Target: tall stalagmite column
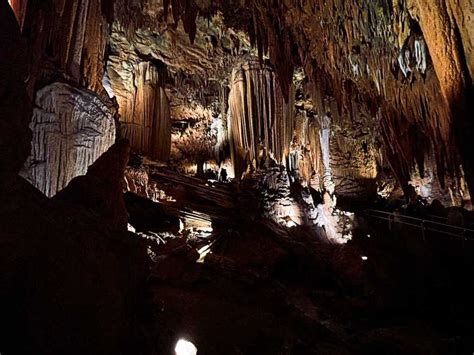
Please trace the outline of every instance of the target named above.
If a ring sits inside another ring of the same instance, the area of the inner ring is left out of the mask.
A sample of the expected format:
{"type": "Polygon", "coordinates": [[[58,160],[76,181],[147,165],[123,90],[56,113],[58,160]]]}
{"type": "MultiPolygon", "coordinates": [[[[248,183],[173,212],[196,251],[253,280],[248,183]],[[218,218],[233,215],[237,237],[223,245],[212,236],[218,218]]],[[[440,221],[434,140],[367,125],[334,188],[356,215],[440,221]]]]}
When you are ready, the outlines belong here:
{"type": "Polygon", "coordinates": [[[247,167],[262,153],[272,154],[277,161],[283,163],[288,154],[294,128],[294,110],[293,93],[290,93],[289,102],[285,102],[274,73],[267,65],[261,65],[257,62],[250,62],[233,69],[231,80],[231,90],[229,96],[229,139],[231,150],[231,156],[236,177],[240,177],[247,167]]]}
{"type": "Polygon", "coordinates": [[[171,120],[170,115],[169,102],[164,89],[164,77],[165,73],[150,62],[139,62],[133,73],[134,81],[134,85],[132,90],[124,92],[114,92],[117,96],[117,100],[119,104],[121,135],[129,139],[133,150],[147,155],[156,160],[165,161],[169,158],[171,146],[171,120]]]}

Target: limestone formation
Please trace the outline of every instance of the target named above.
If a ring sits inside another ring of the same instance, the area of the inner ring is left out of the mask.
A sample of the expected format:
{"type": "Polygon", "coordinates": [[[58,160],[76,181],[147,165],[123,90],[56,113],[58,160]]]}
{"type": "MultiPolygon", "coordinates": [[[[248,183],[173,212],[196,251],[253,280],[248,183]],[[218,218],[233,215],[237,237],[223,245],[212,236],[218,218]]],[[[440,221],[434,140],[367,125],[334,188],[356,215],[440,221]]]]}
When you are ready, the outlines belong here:
{"type": "Polygon", "coordinates": [[[169,158],[171,142],[171,124],[169,104],[164,87],[164,83],[166,72],[159,68],[152,62],[138,60],[134,62],[129,58],[128,66],[124,67],[121,57],[111,57],[108,72],[111,82],[111,92],[118,100],[120,119],[120,135],[130,140],[132,149],[139,153],[145,154],[156,160],[165,161],[169,158]]]}
{"type": "Polygon", "coordinates": [[[294,127],[293,114],[293,101],[285,102],[279,85],[272,70],[266,66],[262,68],[258,62],[252,62],[235,69],[232,74],[231,89],[229,96],[229,138],[232,159],[236,177],[240,177],[245,170],[258,159],[260,160],[268,155],[272,155],[277,162],[284,163],[285,159],[289,152],[289,146],[292,136],[294,127]]]}
{"type": "Polygon", "coordinates": [[[26,163],[22,174],[40,190],[48,196],[52,196],[62,189],[75,177],[86,173],[88,167],[108,149],[115,141],[116,130],[113,113],[97,95],[87,90],[76,88],[64,83],[54,83],[38,91],[35,101],[35,107],[31,127],[33,131],[33,137],[31,154],[26,163]]]}
{"type": "Polygon", "coordinates": [[[200,355],[309,354],[470,354],[474,348],[474,215],[469,189],[474,190],[473,120],[474,0],[0,0],[0,325],[0,354],[181,354],[185,343],[200,355]]]}
{"type": "Polygon", "coordinates": [[[64,1],[46,0],[44,1],[29,1],[24,15],[23,33],[28,43],[29,76],[28,89],[30,95],[34,96],[35,91],[54,81],[59,77],[102,94],[102,79],[104,71],[104,58],[106,42],[106,35],[108,30],[106,6],[99,0],[78,0],[64,1]]]}

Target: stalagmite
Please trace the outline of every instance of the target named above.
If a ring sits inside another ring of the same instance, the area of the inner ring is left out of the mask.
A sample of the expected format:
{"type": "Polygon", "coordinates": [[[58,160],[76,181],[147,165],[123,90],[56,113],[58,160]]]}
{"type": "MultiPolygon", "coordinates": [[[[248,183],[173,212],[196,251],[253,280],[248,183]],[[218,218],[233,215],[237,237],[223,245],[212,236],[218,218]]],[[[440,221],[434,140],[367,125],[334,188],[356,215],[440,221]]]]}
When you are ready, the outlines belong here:
{"type": "Polygon", "coordinates": [[[289,103],[285,102],[280,88],[273,72],[267,65],[261,67],[258,62],[250,62],[232,70],[231,89],[229,96],[229,140],[231,148],[231,153],[236,177],[240,177],[250,163],[258,159],[261,154],[271,154],[278,162],[283,163],[288,155],[294,127],[294,116],[293,99],[289,103]]]}

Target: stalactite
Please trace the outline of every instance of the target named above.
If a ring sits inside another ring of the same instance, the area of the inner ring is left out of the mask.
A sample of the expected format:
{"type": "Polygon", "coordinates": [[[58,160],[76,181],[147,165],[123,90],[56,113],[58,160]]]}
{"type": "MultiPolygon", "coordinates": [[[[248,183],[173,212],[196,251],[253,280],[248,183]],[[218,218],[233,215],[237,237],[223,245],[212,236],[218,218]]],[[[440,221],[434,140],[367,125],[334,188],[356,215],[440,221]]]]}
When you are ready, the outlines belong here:
{"type": "Polygon", "coordinates": [[[102,94],[102,79],[104,71],[104,56],[108,26],[102,12],[101,0],[74,0],[63,2],[44,0],[46,1],[28,1],[24,22],[23,33],[27,40],[29,49],[30,77],[28,83],[30,95],[34,97],[34,92],[39,88],[56,80],[60,77],[102,94]]]}
{"type": "MultiPolygon", "coordinates": [[[[141,62],[136,65],[132,65],[129,80],[129,85],[124,86],[117,80],[113,80],[112,87],[116,95],[119,106],[121,136],[128,138],[133,150],[148,155],[152,158],[157,160],[166,161],[169,157],[171,146],[171,124],[169,104],[163,85],[165,73],[150,62],[141,62]]],[[[116,77],[117,73],[113,72],[113,67],[109,67],[111,71],[110,75],[116,77]]]]}

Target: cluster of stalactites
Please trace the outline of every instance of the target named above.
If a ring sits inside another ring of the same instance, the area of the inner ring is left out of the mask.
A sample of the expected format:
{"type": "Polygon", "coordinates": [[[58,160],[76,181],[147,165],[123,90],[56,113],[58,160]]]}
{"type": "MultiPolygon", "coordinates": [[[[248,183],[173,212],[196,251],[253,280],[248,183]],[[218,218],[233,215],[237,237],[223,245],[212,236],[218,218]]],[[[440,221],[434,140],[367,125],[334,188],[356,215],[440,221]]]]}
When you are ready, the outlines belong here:
{"type": "MultiPolygon", "coordinates": [[[[365,106],[364,111],[370,111],[372,119],[379,125],[386,156],[402,183],[407,181],[410,170],[416,165],[423,171],[423,158],[432,146],[435,150],[438,174],[442,181],[446,169],[455,175],[461,160],[471,165],[465,166],[467,173],[472,171],[472,160],[461,146],[472,125],[466,124],[465,109],[460,103],[470,82],[468,68],[472,68],[473,49],[469,42],[469,16],[462,16],[463,12],[471,11],[465,2],[449,3],[445,0],[362,1],[316,0],[303,2],[295,0],[215,0],[206,2],[208,12],[222,10],[227,23],[247,32],[253,45],[258,48],[260,57],[267,53],[274,66],[283,97],[288,100],[294,66],[301,64],[312,83],[318,83],[319,89],[314,99],[330,97],[336,98],[338,116],[352,119],[356,106],[365,106]],[[454,125],[465,129],[459,129],[455,139],[454,125]],[[452,28],[456,28],[459,33],[453,33],[452,28]]],[[[175,23],[182,19],[186,31],[193,37],[195,20],[199,13],[202,1],[186,0],[165,0],[165,14],[171,6],[175,23]]]]}
{"type": "Polygon", "coordinates": [[[229,112],[228,123],[230,151],[236,177],[240,177],[249,166],[255,166],[263,159],[272,158],[282,164],[288,154],[294,128],[294,104],[292,99],[288,104],[284,99],[281,89],[271,68],[265,65],[261,66],[258,62],[249,62],[233,70],[231,81],[231,90],[229,94],[229,112]]]}

